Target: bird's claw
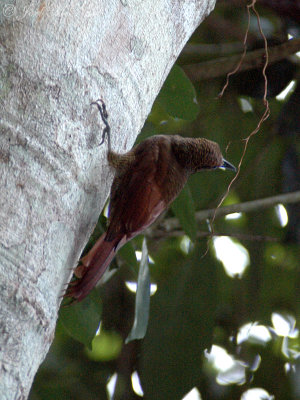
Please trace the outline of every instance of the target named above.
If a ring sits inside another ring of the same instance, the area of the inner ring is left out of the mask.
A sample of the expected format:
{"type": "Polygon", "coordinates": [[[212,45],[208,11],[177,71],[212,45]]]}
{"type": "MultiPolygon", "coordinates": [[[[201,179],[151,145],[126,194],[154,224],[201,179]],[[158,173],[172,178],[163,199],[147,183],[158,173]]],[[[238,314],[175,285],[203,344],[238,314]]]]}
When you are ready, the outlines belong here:
{"type": "Polygon", "coordinates": [[[104,102],[101,98],[90,104],[92,105],[96,105],[100,113],[101,117],[102,120],[105,125],[105,128],[103,129],[101,142],[98,144],[101,145],[103,144],[105,140],[105,136],[107,135],[108,141],[108,146],[110,150],[110,128],[109,124],[107,120],[108,116],[108,113],[104,102]]]}

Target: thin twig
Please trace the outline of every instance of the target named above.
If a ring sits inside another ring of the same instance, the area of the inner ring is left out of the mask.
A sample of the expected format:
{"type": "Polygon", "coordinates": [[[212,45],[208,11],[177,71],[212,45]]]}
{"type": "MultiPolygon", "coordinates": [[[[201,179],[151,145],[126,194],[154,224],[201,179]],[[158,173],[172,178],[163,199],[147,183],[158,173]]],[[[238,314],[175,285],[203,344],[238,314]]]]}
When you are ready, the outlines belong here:
{"type": "MultiPolygon", "coordinates": [[[[254,235],[239,233],[214,232],[214,233],[202,231],[197,231],[197,239],[211,237],[215,237],[226,236],[235,238],[243,240],[254,241],[267,241],[278,242],[279,240],[278,238],[269,236],[261,235],[254,235]]],[[[166,239],[166,237],[181,237],[185,235],[185,232],[181,230],[176,230],[168,232],[159,229],[155,229],[147,232],[147,236],[152,239],[157,240],[166,239]]]]}
{"type": "MultiPolygon", "coordinates": [[[[197,222],[205,221],[206,220],[212,218],[215,213],[215,218],[223,217],[229,214],[240,212],[246,213],[265,209],[274,206],[278,204],[285,204],[296,203],[300,202],[300,191],[290,192],[291,193],[282,194],[265,198],[232,205],[226,206],[221,207],[217,209],[209,209],[196,212],[196,218],[197,222]]],[[[168,218],[161,222],[160,227],[168,232],[179,228],[180,226],[177,218],[168,218]]]]}
{"type": "MultiPolygon", "coordinates": [[[[247,49],[247,42],[250,25],[250,17],[249,6],[247,6],[248,20],[248,22],[246,32],[244,37],[243,46],[243,52],[241,56],[240,55],[240,59],[233,71],[228,72],[226,78],[226,82],[218,96],[220,98],[222,97],[225,91],[229,84],[229,80],[230,76],[236,74],[240,69],[244,59],[246,55],[247,49]]],[[[255,3],[256,0],[254,0],[255,3]]]]}
{"type": "MultiPolygon", "coordinates": [[[[258,0],[252,0],[251,4],[247,4],[248,24],[245,35],[244,42],[244,52],[239,63],[235,69],[227,75],[227,80],[219,96],[219,97],[223,96],[225,90],[229,83],[229,76],[237,72],[241,65],[244,57],[246,53],[246,45],[250,24],[250,9],[252,9],[256,16],[259,30],[264,42],[265,60],[262,72],[265,84],[264,89],[264,94],[263,101],[265,108],[265,110],[256,127],[248,136],[246,139],[244,139],[245,142],[243,150],[242,155],[238,164],[236,175],[232,179],[229,184],[225,193],[222,197],[215,210],[214,210],[212,218],[210,222],[210,229],[213,236],[214,230],[213,224],[217,214],[218,210],[228,195],[234,182],[236,181],[240,173],[241,168],[247,149],[250,139],[260,131],[261,126],[265,120],[269,117],[270,113],[269,103],[267,99],[267,94],[268,82],[266,74],[266,69],[268,65],[269,60],[268,49],[268,45],[267,40],[262,30],[260,21],[260,17],[255,7],[256,1],[258,0]]],[[[205,252],[202,257],[203,259],[209,251],[209,243],[207,243],[207,247],[205,252]]]]}

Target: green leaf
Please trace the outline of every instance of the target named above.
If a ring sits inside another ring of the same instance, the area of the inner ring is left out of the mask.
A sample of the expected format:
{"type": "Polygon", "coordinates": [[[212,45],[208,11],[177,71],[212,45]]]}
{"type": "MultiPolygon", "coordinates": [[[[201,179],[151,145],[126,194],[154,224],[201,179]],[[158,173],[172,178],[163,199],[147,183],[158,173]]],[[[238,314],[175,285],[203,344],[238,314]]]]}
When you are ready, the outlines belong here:
{"type": "Polygon", "coordinates": [[[190,238],[192,241],[196,241],[197,227],[195,216],[195,208],[193,198],[190,190],[188,184],[186,184],[179,196],[175,200],[172,204],[171,208],[180,222],[181,225],[185,232],[190,238]]]}
{"type": "Polygon", "coordinates": [[[125,342],[127,343],[133,340],[140,339],[144,338],[147,328],[149,315],[150,299],[150,278],[148,262],[148,252],[146,243],[146,239],[144,237],[142,248],[142,256],[139,269],[137,288],[135,306],[135,316],[133,326],[125,342]]]}
{"type": "Polygon", "coordinates": [[[89,349],[93,348],[91,344],[100,323],[102,307],[99,297],[99,291],[93,290],[90,295],[86,297],[83,301],[67,306],[63,306],[60,310],[59,316],[59,320],[67,332],[71,337],[87,346],[89,349]]]}
{"type": "Polygon", "coordinates": [[[190,390],[200,382],[203,377],[202,370],[203,352],[210,347],[214,333],[213,329],[215,322],[216,311],[219,301],[216,288],[216,272],[212,259],[207,256],[203,261],[201,258],[205,251],[205,247],[197,245],[192,258],[185,263],[174,264],[176,272],[161,284],[151,303],[151,310],[147,334],[141,345],[140,368],[139,372],[145,398],[149,399],[162,400],[168,399],[179,400],[190,390]]]}
{"type": "Polygon", "coordinates": [[[135,144],[136,145],[140,143],[149,137],[153,136],[153,135],[157,134],[157,127],[154,123],[149,120],[150,119],[148,115],[148,118],[139,134],[136,139],[135,144]]]}
{"type": "Polygon", "coordinates": [[[174,65],[167,78],[156,100],[165,110],[168,114],[174,117],[189,120],[194,120],[199,112],[199,107],[196,101],[196,94],[194,86],[184,72],[178,65],[174,65]]]}

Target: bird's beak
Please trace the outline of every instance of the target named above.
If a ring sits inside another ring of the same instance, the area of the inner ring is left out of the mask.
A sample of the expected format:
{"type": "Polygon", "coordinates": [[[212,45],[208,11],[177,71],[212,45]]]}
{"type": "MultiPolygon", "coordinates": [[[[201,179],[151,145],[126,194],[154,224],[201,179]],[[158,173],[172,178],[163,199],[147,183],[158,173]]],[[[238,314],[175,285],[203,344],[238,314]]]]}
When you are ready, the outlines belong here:
{"type": "Polygon", "coordinates": [[[236,171],[236,167],[234,166],[229,162],[224,159],[223,158],[223,163],[221,167],[219,168],[223,169],[227,169],[231,170],[236,171]]]}

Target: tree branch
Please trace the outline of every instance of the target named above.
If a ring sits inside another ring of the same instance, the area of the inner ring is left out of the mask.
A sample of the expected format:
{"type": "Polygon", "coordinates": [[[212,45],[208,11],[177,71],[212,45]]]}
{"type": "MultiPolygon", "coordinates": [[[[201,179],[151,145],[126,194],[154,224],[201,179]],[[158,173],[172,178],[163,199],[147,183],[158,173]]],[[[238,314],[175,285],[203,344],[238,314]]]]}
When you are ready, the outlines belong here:
{"type": "MultiPolygon", "coordinates": [[[[241,56],[240,54],[227,57],[223,57],[205,62],[186,65],[182,67],[191,80],[195,81],[199,81],[212,78],[220,77],[225,75],[234,69],[240,60],[241,56]]],[[[300,50],[300,39],[293,39],[276,46],[271,46],[268,48],[269,56],[269,65],[287,57],[288,56],[295,53],[300,50]]],[[[247,52],[239,69],[239,72],[263,66],[265,59],[265,48],[260,49],[247,52]]]]}
{"type": "MultiPolygon", "coordinates": [[[[300,190],[295,192],[287,193],[274,196],[262,199],[255,200],[237,204],[221,207],[216,210],[214,209],[209,209],[196,212],[196,217],[197,223],[213,217],[216,212],[215,218],[222,217],[229,214],[241,212],[246,212],[246,213],[265,209],[281,203],[285,204],[294,203],[300,202],[300,190]]],[[[168,218],[160,223],[159,228],[165,231],[165,232],[169,232],[180,228],[177,218],[168,218]]]]}
{"type": "MultiPolygon", "coordinates": [[[[214,233],[202,231],[197,231],[197,239],[205,238],[210,237],[215,237],[226,236],[248,241],[267,241],[276,242],[280,240],[278,238],[264,235],[253,235],[241,233],[214,232],[214,233]]],[[[186,233],[182,230],[177,230],[166,232],[158,228],[148,232],[147,235],[151,237],[151,239],[158,241],[159,240],[163,240],[167,237],[182,237],[186,233]]]]}

